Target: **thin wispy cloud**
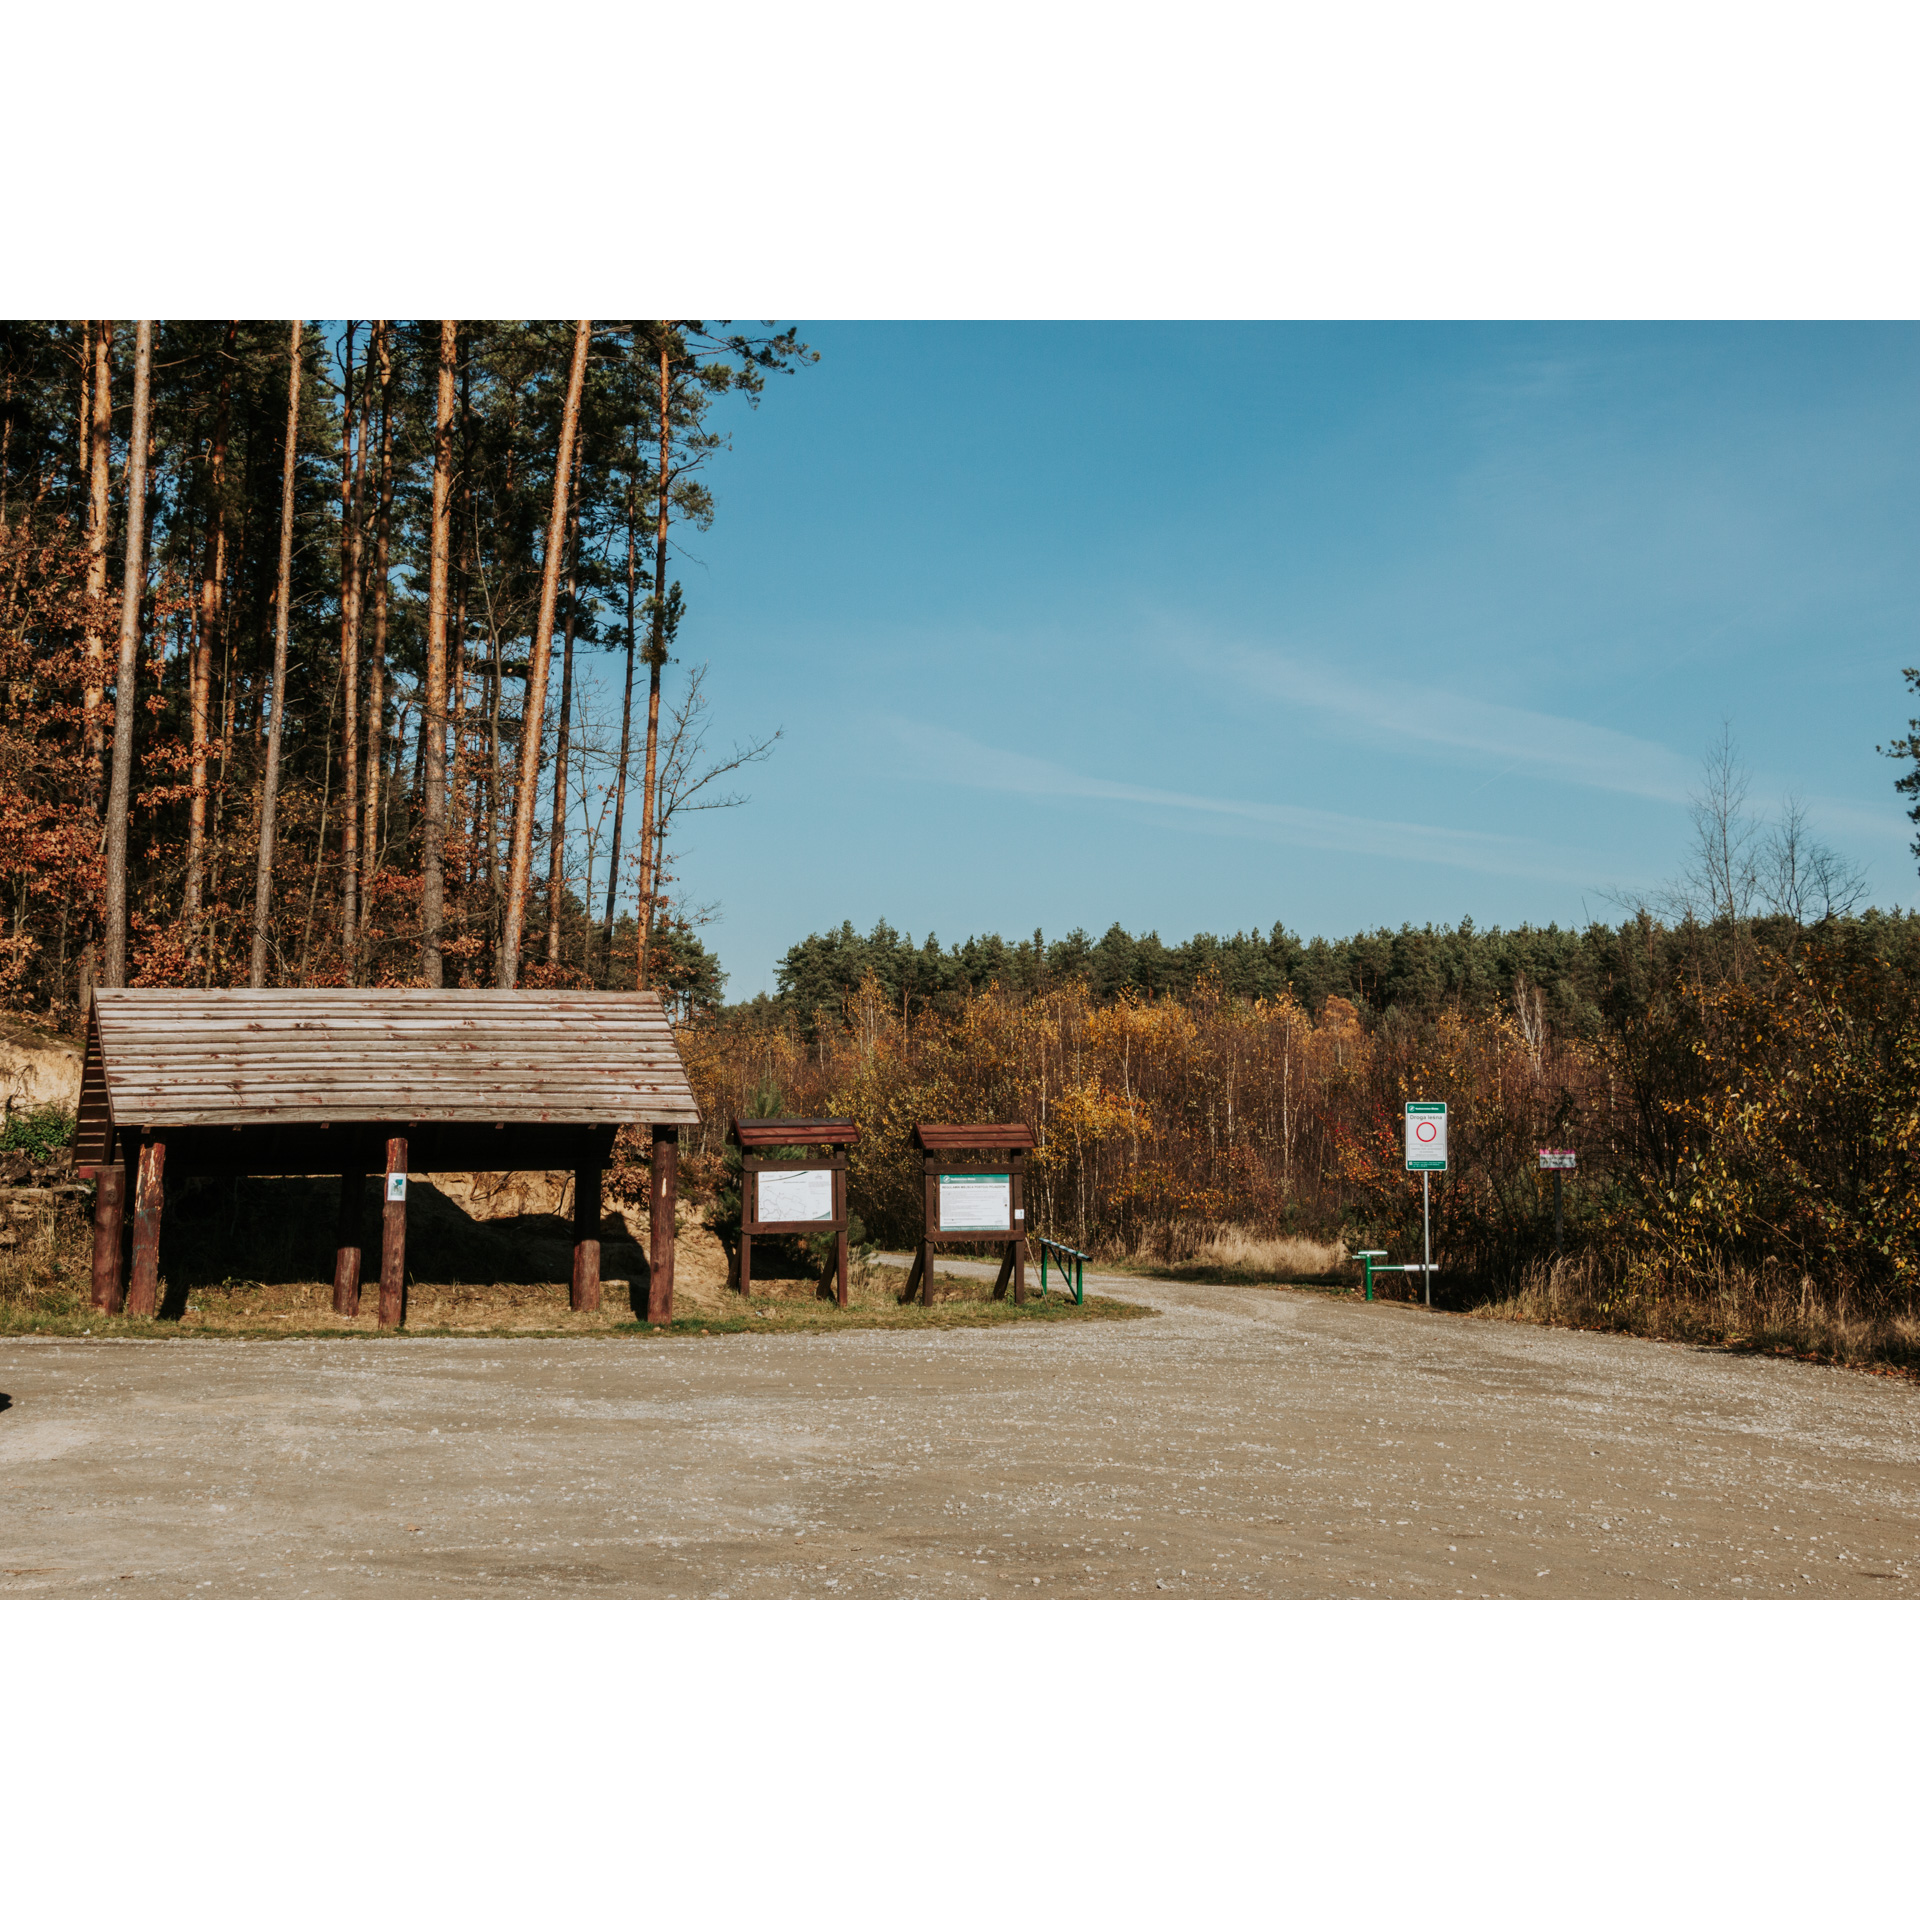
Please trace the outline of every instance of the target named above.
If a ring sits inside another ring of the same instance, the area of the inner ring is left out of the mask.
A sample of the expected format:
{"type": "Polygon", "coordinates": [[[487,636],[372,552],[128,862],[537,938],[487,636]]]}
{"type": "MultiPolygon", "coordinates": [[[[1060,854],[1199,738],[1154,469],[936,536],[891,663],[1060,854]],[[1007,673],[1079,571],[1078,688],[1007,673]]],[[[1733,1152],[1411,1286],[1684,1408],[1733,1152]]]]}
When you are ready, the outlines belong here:
{"type": "Polygon", "coordinates": [[[1370,818],[1320,809],[1212,796],[1112,780],[1039,758],[988,745],[956,732],[893,717],[885,723],[911,760],[915,778],[982,790],[1066,800],[1084,800],[1143,808],[1200,830],[1236,832],[1281,844],[1374,857],[1421,861],[1476,871],[1601,884],[1605,877],[1579,869],[1540,843],[1513,836],[1475,832],[1427,822],[1370,818]]]}
{"type": "Polygon", "coordinates": [[[1362,738],[1423,742],[1506,768],[1565,783],[1682,804],[1698,776],[1697,768],[1671,749],[1615,730],[1529,709],[1484,701],[1444,689],[1410,684],[1394,675],[1359,681],[1315,661],[1242,646],[1202,647],[1188,651],[1243,687],[1272,700],[1335,715],[1362,738]]]}

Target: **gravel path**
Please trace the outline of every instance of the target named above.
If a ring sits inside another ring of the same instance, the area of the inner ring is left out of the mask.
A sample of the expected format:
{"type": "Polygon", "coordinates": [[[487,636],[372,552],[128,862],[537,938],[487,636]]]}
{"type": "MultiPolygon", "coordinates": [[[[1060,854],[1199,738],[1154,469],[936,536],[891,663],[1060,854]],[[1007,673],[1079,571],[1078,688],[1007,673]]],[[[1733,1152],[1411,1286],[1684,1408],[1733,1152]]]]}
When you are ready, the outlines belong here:
{"type": "Polygon", "coordinates": [[[1288,1293],[1106,1278],[1098,1290],[1153,1304],[1158,1320],[921,1335],[870,1333],[639,1341],[191,1342],[3,1341],[0,1351],[0,1594],[145,1596],[1597,1596],[1904,1596],[1920,1576],[1920,1394],[1904,1380],[1288,1293]]]}

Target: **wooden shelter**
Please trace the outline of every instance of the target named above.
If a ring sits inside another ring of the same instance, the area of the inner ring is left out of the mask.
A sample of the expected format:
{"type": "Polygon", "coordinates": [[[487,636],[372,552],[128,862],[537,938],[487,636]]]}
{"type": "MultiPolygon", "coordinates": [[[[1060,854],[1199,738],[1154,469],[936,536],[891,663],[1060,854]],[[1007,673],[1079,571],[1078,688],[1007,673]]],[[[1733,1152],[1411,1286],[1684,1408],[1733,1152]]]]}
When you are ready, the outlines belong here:
{"type": "Polygon", "coordinates": [[[850,1147],[859,1141],[858,1124],[844,1119],[734,1120],[729,1134],[742,1151],[739,1281],[743,1300],[750,1297],[752,1239],[755,1235],[796,1234],[811,1236],[830,1231],[837,1235],[835,1299],[841,1308],[848,1306],[848,1239],[847,1164],[850,1147]],[[811,1149],[798,1157],[764,1157],[774,1148],[811,1149]],[[796,1217],[781,1218],[782,1209],[796,1217]]]}
{"type": "Polygon", "coordinates": [[[1024,1123],[975,1125],[920,1123],[913,1128],[912,1141],[922,1152],[925,1208],[923,1237],[901,1299],[904,1305],[919,1292],[923,1304],[930,1304],[935,1246],[940,1241],[1002,1241],[1006,1246],[992,1297],[1005,1299],[1011,1277],[1015,1303],[1025,1304],[1026,1223],[1024,1185],[1027,1155],[1035,1146],[1031,1129],[1024,1123]]]}
{"type": "Polygon", "coordinates": [[[671,1319],[678,1128],[698,1123],[699,1113],[657,994],[470,990],[97,990],[90,1018],[78,1119],[76,1169],[97,1168],[92,1301],[102,1311],[154,1314],[165,1176],[332,1173],[342,1180],[333,1287],[336,1312],[358,1313],[362,1216],[367,1175],[384,1176],[379,1325],[404,1324],[407,1174],[411,1173],[574,1170],[573,1308],[599,1306],[601,1180],[620,1126],[652,1128],[650,1322],[671,1319]]]}

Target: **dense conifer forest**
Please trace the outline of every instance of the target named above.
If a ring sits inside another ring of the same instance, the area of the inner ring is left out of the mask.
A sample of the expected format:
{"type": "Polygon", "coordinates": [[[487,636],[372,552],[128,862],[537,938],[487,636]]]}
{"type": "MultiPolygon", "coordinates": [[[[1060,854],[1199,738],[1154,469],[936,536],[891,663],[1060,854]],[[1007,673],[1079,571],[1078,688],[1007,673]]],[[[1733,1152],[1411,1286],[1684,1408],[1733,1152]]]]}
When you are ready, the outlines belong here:
{"type": "Polygon", "coordinates": [[[721,979],[674,882],[674,830],[689,810],[727,798],[726,774],[772,748],[765,740],[717,751],[696,655],[681,663],[688,608],[676,541],[715,513],[710,472],[744,403],[813,357],[793,333],[690,322],[100,322],[0,324],[0,634],[7,694],[0,782],[0,987],[12,1002],[72,1025],[94,984],[653,984],[685,1011],[718,1001],[721,979]],[[611,676],[584,674],[593,657],[610,656],[611,676]]]}

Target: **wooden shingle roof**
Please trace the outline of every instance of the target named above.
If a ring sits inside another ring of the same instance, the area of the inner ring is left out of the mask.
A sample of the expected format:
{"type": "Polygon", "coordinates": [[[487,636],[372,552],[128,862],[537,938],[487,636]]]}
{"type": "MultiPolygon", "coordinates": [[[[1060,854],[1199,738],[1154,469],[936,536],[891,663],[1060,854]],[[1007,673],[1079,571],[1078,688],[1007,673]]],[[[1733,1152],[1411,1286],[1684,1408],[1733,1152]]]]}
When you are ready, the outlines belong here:
{"type": "Polygon", "coordinates": [[[913,1144],[925,1151],[1000,1150],[1031,1150],[1035,1144],[1031,1128],[1024,1123],[998,1124],[950,1124],[921,1122],[913,1128],[913,1144]]]}
{"type": "Polygon", "coordinates": [[[168,1128],[371,1121],[537,1124],[697,1124],[698,1110],[658,996],[650,992],[418,990],[185,990],[151,988],[96,991],[84,1073],[79,1132],[85,1139],[106,1126],[168,1128]]]}
{"type": "Polygon", "coordinates": [[[850,1120],[827,1118],[736,1119],[730,1127],[730,1136],[734,1143],[749,1151],[780,1146],[823,1146],[857,1144],[860,1137],[858,1124],[850,1120]]]}

